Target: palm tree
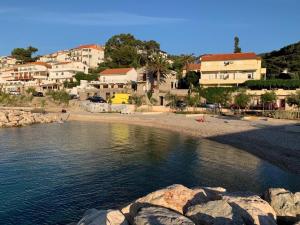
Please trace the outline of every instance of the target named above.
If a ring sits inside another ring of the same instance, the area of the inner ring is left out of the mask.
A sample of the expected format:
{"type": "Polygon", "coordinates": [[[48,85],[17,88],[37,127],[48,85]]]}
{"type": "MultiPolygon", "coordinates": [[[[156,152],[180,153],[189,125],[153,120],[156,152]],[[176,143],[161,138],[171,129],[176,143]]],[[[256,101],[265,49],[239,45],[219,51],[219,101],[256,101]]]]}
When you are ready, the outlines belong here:
{"type": "Polygon", "coordinates": [[[159,85],[161,80],[164,79],[169,70],[170,65],[169,64],[165,57],[164,58],[161,54],[157,53],[157,54],[152,55],[148,61],[147,67],[146,69],[148,74],[152,75],[152,76],[156,75],[157,79],[157,88],[159,91],[159,85]]]}

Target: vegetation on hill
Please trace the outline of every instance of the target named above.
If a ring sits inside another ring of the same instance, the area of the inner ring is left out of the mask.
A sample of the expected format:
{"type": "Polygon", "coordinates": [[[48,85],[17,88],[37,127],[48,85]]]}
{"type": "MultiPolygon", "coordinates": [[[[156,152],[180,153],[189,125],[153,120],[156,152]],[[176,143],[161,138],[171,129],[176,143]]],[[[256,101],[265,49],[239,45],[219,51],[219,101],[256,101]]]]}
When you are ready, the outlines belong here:
{"type": "Polygon", "coordinates": [[[268,78],[272,79],[277,78],[281,78],[300,79],[300,42],[294,44],[292,44],[282,48],[280,50],[267,53],[261,54],[263,60],[263,64],[267,69],[267,74],[268,78]],[[287,68],[288,76],[286,76],[282,74],[287,68]]]}

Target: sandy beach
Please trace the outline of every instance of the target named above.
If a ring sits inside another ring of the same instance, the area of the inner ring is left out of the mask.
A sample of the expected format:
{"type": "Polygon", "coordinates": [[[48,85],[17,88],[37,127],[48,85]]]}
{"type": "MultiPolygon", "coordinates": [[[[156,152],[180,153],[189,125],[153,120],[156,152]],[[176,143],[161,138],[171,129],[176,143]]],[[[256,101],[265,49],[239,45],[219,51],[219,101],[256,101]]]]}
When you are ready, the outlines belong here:
{"type": "Polygon", "coordinates": [[[210,115],[205,115],[205,122],[197,122],[196,119],[202,116],[191,116],[169,113],[155,114],[157,113],[137,113],[127,115],[108,113],[71,112],[69,121],[86,121],[112,123],[121,123],[145,126],[160,128],[182,133],[200,138],[204,138],[235,147],[246,151],[277,166],[296,174],[300,174],[300,133],[292,130],[296,127],[297,121],[280,120],[260,118],[251,118],[248,120],[239,120],[228,117],[222,117],[210,115]]]}

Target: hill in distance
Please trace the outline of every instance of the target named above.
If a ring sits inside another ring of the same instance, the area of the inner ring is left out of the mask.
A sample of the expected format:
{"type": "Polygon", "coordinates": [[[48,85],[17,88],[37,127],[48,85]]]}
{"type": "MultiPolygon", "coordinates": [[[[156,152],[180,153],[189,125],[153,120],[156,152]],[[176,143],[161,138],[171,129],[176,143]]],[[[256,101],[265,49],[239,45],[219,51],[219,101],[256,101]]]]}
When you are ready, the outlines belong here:
{"type": "Polygon", "coordinates": [[[281,76],[282,76],[284,71],[287,71],[289,77],[286,77],[286,79],[290,78],[291,79],[300,79],[300,42],[297,43],[293,44],[292,44],[282,48],[281,49],[277,51],[273,51],[269,53],[265,53],[261,54],[261,56],[263,60],[263,64],[267,69],[267,74],[269,78],[277,78],[281,76]]]}

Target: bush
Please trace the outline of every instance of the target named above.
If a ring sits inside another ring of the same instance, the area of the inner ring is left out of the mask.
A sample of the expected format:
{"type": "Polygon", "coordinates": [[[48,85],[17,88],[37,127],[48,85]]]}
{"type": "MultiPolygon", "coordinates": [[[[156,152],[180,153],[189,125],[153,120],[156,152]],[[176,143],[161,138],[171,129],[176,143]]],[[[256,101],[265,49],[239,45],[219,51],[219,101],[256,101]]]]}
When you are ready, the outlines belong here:
{"type": "Polygon", "coordinates": [[[300,80],[286,80],[275,79],[271,80],[251,80],[247,81],[242,85],[250,89],[255,90],[266,89],[270,90],[279,88],[282,89],[293,90],[299,88],[300,88],[300,80]]]}
{"type": "Polygon", "coordinates": [[[144,103],[143,102],[142,96],[132,95],[134,96],[130,96],[129,101],[128,99],[129,104],[133,104],[139,107],[140,106],[144,103]]]}
{"type": "Polygon", "coordinates": [[[28,96],[20,95],[18,96],[10,95],[6,93],[0,93],[0,105],[7,106],[11,106],[15,107],[26,106],[30,105],[30,101],[31,102],[33,98],[32,96],[28,96]]]}
{"type": "Polygon", "coordinates": [[[250,102],[251,98],[252,97],[244,92],[242,92],[238,93],[235,97],[234,101],[235,105],[236,105],[241,109],[243,109],[247,107],[250,102]]]}
{"type": "Polygon", "coordinates": [[[223,106],[229,105],[228,104],[231,99],[232,94],[237,88],[218,87],[209,87],[204,89],[199,89],[199,93],[201,97],[202,95],[206,100],[206,102],[211,103],[217,103],[222,105],[223,106]]]}
{"type": "Polygon", "coordinates": [[[46,94],[50,96],[51,96],[53,100],[59,103],[60,104],[64,104],[68,105],[70,98],[69,94],[65,91],[63,90],[59,90],[61,91],[51,91],[46,94]]]}

